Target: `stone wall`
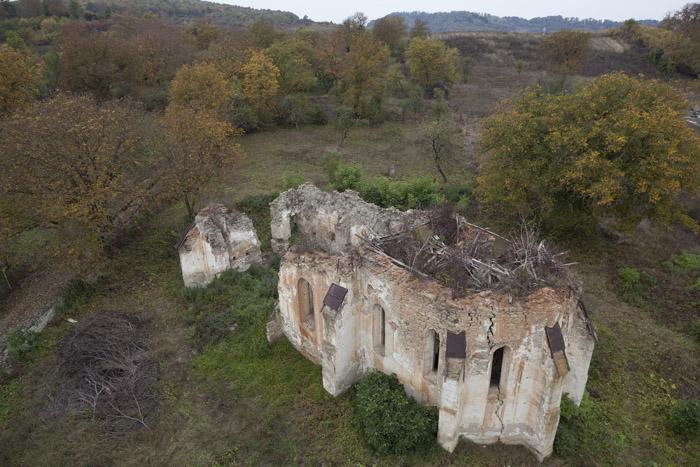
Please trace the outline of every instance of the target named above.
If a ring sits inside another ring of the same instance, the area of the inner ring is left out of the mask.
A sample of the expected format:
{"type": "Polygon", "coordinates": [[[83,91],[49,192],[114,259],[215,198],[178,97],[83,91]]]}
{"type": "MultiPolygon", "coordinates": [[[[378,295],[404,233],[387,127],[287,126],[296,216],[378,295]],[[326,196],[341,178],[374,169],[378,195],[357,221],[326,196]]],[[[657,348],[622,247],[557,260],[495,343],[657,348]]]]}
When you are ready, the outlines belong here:
{"type": "Polygon", "coordinates": [[[235,210],[229,209],[220,204],[212,204],[198,213],[193,224],[183,238],[178,247],[183,279],[186,287],[203,287],[212,281],[217,275],[226,270],[233,269],[245,271],[253,264],[261,262],[260,243],[251,220],[245,215],[235,210]]]}
{"type": "Polygon", "coordinates": [[[302,241],[307,249],[325,251],[331,253],[348,252],[362,243],[361,237],[367,238],[376,235],[381,236],[396,232],[423,222],[427,220],[425,213],[418,211],[403,212],[393,208],[386,209],[363,201],[356,192],[349,190],[342,193],[322,191],[311,184],[305,184],[297,188],[286,191],[271,203],[271,213],[272,249],[282,256],[294,240],[302,241]]]}
{"type": "Polygon", "coordinates": [[[325,193],[308,184],[297,189],[286,192],[271,204],[273,247],[283,256],[279,276],[279,324],[283,333],[303,355],[322,366],[324,388],[333,395],[340,394],[371,369],[397,375],[408,393],[421,402],[439,407],[439,444],[452,451],[461,436],[479,443],[525,444],[540,460],[551,453],[559,418],[559,406],[562,393],[567,391],[575,402],[581,401],[594,344],[590,324],[579,306],[580,289],[575,286],[559,288],[542,287],[521,298],[491,291],[478,292],[454,300],[452,292],[431,279],[421,279],[398,265],[387,256],[370,249],[358,238],[388,235],[425,222],[427,213],[382,209],[362,201],[355,193],[325,193]],[[545,329],[559,324],[567,358],[557,369],[545,329]],[[338,312],[323,305],[324,297],[333,282],[349,290],[338,312]],[[462,340],[452,340],[449,360],[447,345],[448,332],[454,336],[464,332],[462,340]],[[502,355],[500,377],[494,369],[499,359],[494,355],[502,355]]]}
{"type": "Polygon", "coordinates": [[[300,253],[291,251],[286,254],[280,272],[279,295],[283,331],[296,348],[313,361],[322,365],[324,387],[335,396],[349,387],[365,372],[372,369],[396,375],[411,395],[420,401],[440,408],[439,443],[448,450],[454,449],[460,435],[479,443],[501,442],[527,445],[540,459],[550,454],[558,422],[560,398],[565,385],[578,396],[585,386],[585,373],[573,371],[563,377],[557,374],[546,339],[544,327],[562,323],[567,349],[574,350],[570,359],[573,369],[581,361],[589,362],[593,344],[590,335],[579,333],[586,328],[577,306],[577,297],[569,292],[543,288],[522,300],[485,291],[453,301],[450,291],[432,281],[419,279],[375,252],[363,251],[361,255],[330,255],[318,252],[300,253]],[[300,316],[298,286],[300,278],[309,282],[314,293],[314,328],[305,327],[300,316]],[[466,330],[466,359],[449,361],[449,372],[445,344],[448,331],[456,333],[466,330]],[[332,282],[349,289],[343,307],[337,312],[323,306],[323,298],[332,282]],[[500,384],[493,387],[490,383],[493,354],[500,347],[506,347],[500,384]],[[440,345],[437,371],[432,368],[432,332],[438,333],[440,345]],[[376,314],[384,311],[384,339],[379,344],[376,314]]]}

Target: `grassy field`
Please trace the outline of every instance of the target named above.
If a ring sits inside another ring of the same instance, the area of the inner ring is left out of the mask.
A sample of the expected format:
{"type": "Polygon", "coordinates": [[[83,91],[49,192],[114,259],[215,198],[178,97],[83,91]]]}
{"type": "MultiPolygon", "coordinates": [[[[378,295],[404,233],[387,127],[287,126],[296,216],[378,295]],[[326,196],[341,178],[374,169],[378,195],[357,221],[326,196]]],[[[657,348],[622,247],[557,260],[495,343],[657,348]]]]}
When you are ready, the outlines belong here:
{"type": "MultiPolygon", "coordinates": [[[[322,388],[320,368],[307,361],[283,339],[270,347],[261,342],[261,318],[248,327],[232,331],[215,344],[200,346],[192,340],[192,308],[213,305],[263,318],[272,311],[275,270],[228,276],[216,283],[199,302],[183,291],[175,245],[184,226],[184,207],[176,203],[149,220],[138,234],[110,259],[93,291],[70,304],[39,338],[37,349],[20,365],[18,376],[0,384],[0,465],[202,465],[537,465],[536,458],[523,448],[512,446],[480,446],[462,441],[452,455],[435,446],[426,452],[402,458],[376,456],[364,442],[352,413],[351,393],[333,399],[322,388]],[[60,414],[56,409],[52,393],[58,381],[56,346],[74,327],[65,318],[79,319],[102,309],[129,312],[145,320],[152,354],[160,367],[156,390],[161,406],[146,428],[120,436],[107,435],[90,416],[60,414]]],[[[620,244],[602,239],[568,246],[584,282],[585,300],[600,335],[590,370],[586,397],[575,419],[560,426],[567,436],[556,443],[557,454],[546,460],[544,465],[696,465],[700,455],[700,442],[673,434],[667,415],[679,398],[700,398],[700,345],[686,331],[698,311],[699,295],[689,289],[691,274],[670,272],[663,264],[685,249],[697,249],[697,237],[680,231],[649,230],[636,232],[620,244]],[[617,271],[620,266],[636,267],[654,282],[635,304],[626,303],[617,291],[617,271]]],[[[212,201],[234,204],[248,196],[280,191],[290,179],[327,182],[319,161],[327,151],[337,149],[338,133],[330,126],[275,130],[244,136],[242,144],[245,155],[235,171],[218,174],[201,195],[199,205],[212,201]]],[[[469,182],[476,168],[478,136],[482,117],[491,113],[500,101],[544,76],[528,41],[514,52],[506,48],[511,38],[488,38],[462,44],[465,50],[484,50],[471,69],[471,78],[451,91],[450,104],[460,126],[453,136],[456,144],[446,170],[452,184],[469,182]],[[528,60],[523,72],[515,71],[515,59],[528,60]]],[[[383,175],[393,166],[398,177],[425,175],[437,177],[428,145],[422,139],[417,122],[407,121],[353,129],[341,151],[347,161],[359,164],[367,178],[383,175]]],[[[262,233],[268,214],[263,205],[252,208],[257,229],[262,233]]],[[[475,219],[492,226],[494,219],[475,219]]]]}

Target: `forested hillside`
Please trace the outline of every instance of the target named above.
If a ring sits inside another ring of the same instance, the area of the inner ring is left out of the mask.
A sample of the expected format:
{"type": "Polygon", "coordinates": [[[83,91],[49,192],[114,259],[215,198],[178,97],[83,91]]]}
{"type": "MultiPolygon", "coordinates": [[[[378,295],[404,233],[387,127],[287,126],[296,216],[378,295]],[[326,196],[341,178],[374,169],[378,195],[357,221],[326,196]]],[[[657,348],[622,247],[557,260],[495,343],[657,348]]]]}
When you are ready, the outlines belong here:
{"type": "Polygon", "coordinates": [[[190,21],[203,18],[223,26],[244,26],[261,19],[267,20],[279,27],[310,25],[312,21],[301,19],[291,12],[251,8],[199,0],[105,0],[87,1],[75,0],[70,2],[56,1],[14,1],[3,0],[0,4],[0,19],[13,17],[28,18],[40,16],[80,16],[89,19],[109,17],[114,14],[125,14],[142,16],[148,13],[178,21],[190,21]]]}
{"type": "MultiPolygon", "coordinates": [[[[592,31],[596,31],[616,28],[621,26],[621,22],[608,20],[572,18],[559,16],[537,17],[529,19],[518,17],[501,17],[484,13],[478,13],[466,11],[456,11],[431,13],[414,11],[412,12],[396,12],[386,16],[399,16],[409,23],[419,20],[424,22],[434,33],[474,31],[530,32],[535,33],[540,33],[544,31],[554,32],[566,29],[574,29],[592,31]]],[[[639,20],[642,25],[655,26],[659,22],[655,20],[639,20]]]]}

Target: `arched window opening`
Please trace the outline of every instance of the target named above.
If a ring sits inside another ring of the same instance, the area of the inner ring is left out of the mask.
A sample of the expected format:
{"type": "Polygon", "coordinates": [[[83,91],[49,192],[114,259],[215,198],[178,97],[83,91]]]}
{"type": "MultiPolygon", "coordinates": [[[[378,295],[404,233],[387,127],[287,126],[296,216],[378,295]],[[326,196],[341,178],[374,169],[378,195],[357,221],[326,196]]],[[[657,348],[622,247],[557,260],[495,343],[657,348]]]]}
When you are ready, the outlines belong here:
{"type": "Polygon", "coordinates": [[[490,387],[495,388],[499,388],[501,383],[504,355],[504,347],[501,347],[493,353],[491,369],[490,380],[490,387]]]}
{"type": "Polygon", "coordinates": [[[382,355],[385,355],[386,343],[386,317],[385,310],[379,305],[375,305],[373,312],[373,335],[374,349],[382,355]]]}
{"type": "Polygon", "coordinates": [[[312,330],[316,327],[315,326],[313,296],[312,288],[308,282],[303,278],[298,281],[297,297],[298,295],[298,307],[300,323],[307,329],[312,330]]]}

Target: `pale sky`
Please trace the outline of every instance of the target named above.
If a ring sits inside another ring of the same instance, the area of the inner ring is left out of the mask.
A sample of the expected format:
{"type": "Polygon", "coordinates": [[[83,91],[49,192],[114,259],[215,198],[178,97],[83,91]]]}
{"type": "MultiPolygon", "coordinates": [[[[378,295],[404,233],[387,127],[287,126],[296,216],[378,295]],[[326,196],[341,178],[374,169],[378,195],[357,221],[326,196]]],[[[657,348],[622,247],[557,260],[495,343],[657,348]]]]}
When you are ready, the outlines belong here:
{"type": "Polygon", "coordinates": [[[518,16],[526,18],[555,15],[570,17],[623,20],[631,18],[640,19],[662,19],[667,13],[678,10],[692,0],[648,0],[626,1],[602,0],[528,0],[524,1],[506,0],[468,0],[464,1],[448,0],[365,0],[343,1],[317,0],[212,0],[217,2],[257,8],[290,11],[301,17],[307,15],[311,20],[340,22],[357,11],[361,11],[371,19],[375,19],[396,11],[416,11],[439,12],[461,10],[504,16],[518,16]]]}

